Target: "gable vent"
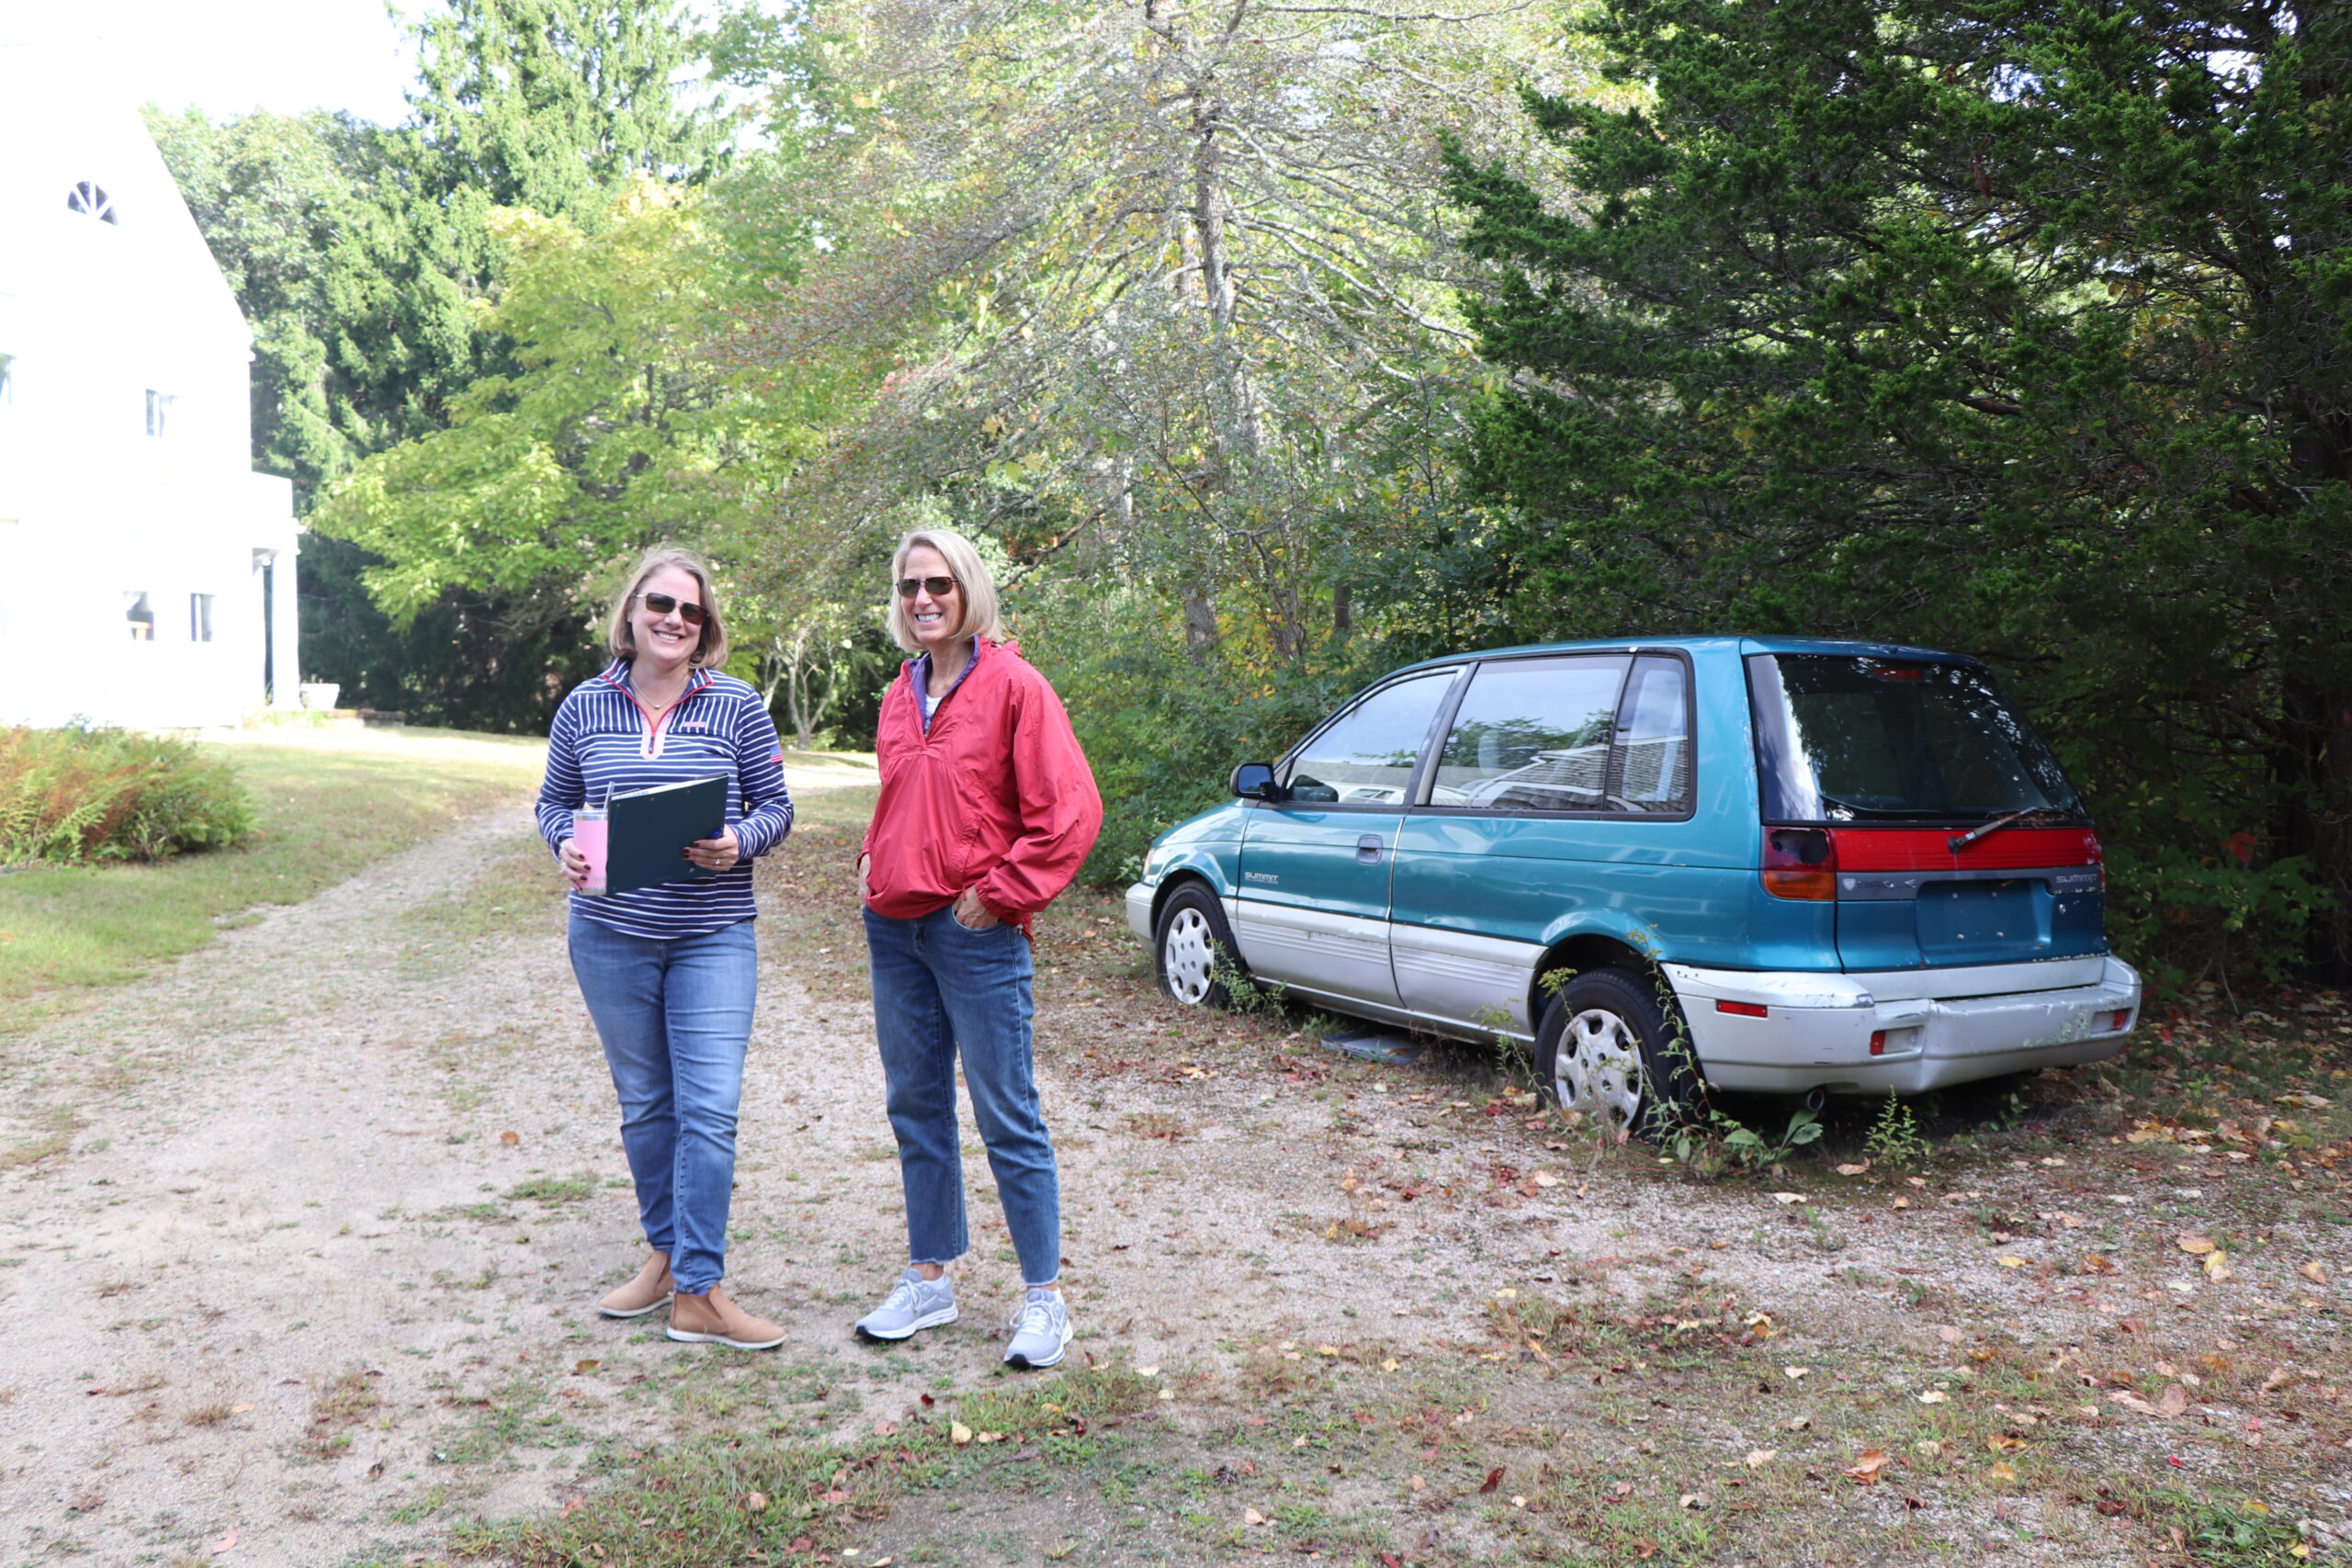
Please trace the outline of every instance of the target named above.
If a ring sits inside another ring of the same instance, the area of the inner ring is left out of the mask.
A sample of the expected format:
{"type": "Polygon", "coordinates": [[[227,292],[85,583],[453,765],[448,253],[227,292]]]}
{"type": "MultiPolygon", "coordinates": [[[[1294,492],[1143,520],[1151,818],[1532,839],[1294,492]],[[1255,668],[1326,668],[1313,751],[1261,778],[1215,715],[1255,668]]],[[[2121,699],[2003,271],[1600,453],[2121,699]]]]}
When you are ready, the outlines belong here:
{"type": "Polygon", "coordinates": [[[69,194],[67,205],[70,210],[91,216],[109,224],[119,224],[119,218],[111,198],[104,189],[94,182],[83,181],[76,184],[69,194]]]}

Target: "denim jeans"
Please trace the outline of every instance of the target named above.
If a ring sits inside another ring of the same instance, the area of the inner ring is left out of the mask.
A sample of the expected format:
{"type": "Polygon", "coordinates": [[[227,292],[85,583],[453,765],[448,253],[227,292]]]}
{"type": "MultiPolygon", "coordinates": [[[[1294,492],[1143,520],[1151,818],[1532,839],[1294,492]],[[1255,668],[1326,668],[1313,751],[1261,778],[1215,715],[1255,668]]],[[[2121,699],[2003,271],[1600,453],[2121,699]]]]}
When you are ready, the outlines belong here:
{"type": "Polygon", "coordinates": [[[620,1104],[622,1140],[636,1189],[644,1236],[652,1248],[667,1254],[677,1289],[693,1294],[707,1292],[722,1278],[743,1072],[756,995],[757,973],[753,921],[747,919],[704,935],[666,940],[625,935],[574,913],[568,929],[574,974],[603,1044],[620,1104]]]}
{"type": "Polygon", "coordinates": [[[896,919],[865,910],[877,1038],[887,1082],[887,1107],[899,1149],[910,1262],[946,1264],[968,1250],[956,1094],[956,1066],[960,1053],[967,1088],[1026,1284],[1047,1285],[1059,1279],[1060,1246],[1057,1171],[1034,1078],[1032,1050],[1032,960],[1028,938],[1009,924],[971,931],[944,908],[917,919],[896,919]]]}

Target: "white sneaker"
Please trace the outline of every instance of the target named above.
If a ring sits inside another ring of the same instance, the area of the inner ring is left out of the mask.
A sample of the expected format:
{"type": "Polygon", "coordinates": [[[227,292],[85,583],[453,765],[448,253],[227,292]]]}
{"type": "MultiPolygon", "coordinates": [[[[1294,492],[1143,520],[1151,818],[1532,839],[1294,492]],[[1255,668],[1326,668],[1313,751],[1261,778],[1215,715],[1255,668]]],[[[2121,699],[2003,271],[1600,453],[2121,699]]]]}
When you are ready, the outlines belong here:
{"type": "Polygon", "coordinates": [[[1050,1367],[1062,1359],[1074,1331],[1059,1292],[1042,1288],[1028,1289],[1023,1306],[1010,1325],[1014,1334],[1002,1360],[1016,1369],[1030,1370],[1050,1367]]]}
{"type": "Polygon", "coordinates": [[[925,1280],[916,1269],[910,1267],[891,1290],[884,1303],[854,1325],[854,1331],[866,1338],[882,1341],[904,1340],[922,1329],[956,1322],[958,1316],[951,1283],[944,1273],[936,1280],[925,1280]]]}

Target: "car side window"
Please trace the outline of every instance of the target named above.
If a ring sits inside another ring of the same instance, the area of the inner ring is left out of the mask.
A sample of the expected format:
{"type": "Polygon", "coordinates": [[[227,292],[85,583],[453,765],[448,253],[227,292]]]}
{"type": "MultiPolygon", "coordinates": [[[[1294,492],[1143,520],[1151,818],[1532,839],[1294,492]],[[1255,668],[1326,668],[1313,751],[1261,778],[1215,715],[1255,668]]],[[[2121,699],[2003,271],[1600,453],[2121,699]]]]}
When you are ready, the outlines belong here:
{"type": "Polygon", "coordinates": [[[1291,799],[1300,803],[1404,805],[1438,710],[1459,671],[1450,669],[1405,678],[1375,691],[1309,739],[1292,759],[1286,780],[1291,799]]]}
{"type": "Polygon", "coordinates": [[[1456,713],[1436,770],[1429,804],[1510,811],[1599,811],[1611,808],[1607,799],[1611,743],[1630,658],[1623,655],[1493,660],[1478,667],[1456,713]]]}
{"type": "Polygon", "coordinates": [[[1679,659],[1644,656],[1636,660],[1619,712],[1616,752],[1610,795],[1611,807],[1647,813],[1683,813],[1691,807],[1691,768],[1686,671],[1679,659]]]}

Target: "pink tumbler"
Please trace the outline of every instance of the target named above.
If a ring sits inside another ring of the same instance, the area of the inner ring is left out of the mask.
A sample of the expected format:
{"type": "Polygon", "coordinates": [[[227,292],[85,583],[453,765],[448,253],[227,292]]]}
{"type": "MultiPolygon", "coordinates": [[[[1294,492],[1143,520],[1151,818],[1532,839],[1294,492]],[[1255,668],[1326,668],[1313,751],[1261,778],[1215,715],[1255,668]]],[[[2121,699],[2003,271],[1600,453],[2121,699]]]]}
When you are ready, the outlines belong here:
{"type": "Polygon", "coordinates": [[[578,889],[586,895],[597,896],[605,894],[608,842],[608,812],[605,807],[582,807],[573,812],[573,844],[587,864],[587,877],[578,889]]]}

